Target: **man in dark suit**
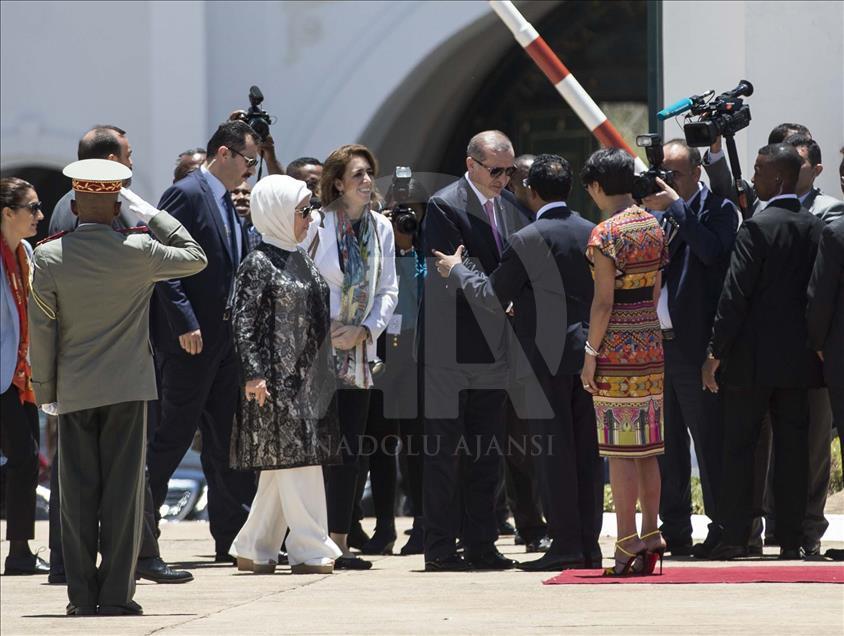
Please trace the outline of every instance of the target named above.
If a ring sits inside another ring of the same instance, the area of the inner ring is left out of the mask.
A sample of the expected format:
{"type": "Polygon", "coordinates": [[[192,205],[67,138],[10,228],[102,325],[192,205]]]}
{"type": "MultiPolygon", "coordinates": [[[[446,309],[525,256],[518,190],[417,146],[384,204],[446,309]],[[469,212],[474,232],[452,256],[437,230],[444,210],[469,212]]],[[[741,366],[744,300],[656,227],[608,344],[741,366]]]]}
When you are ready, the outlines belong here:
{"type": "Polygon", "coordinates": [[[720,384],[725,385],[725,449],[719,514],[725,525],[722,541],[710,553],[712,559],[728,559],[744,555],[750,531],[753,477],[753,456],[766,410],[770,412],[776,458],[774,492],[777,510],[777,534],[781,559],[801,559],[802,522],[807,500],[809,388],[820,384],[820,363],[814,352],[807,346],[806,293],[823,224],[818,218],[802,209],[795,190],[802,160],[792,145],[773,144],[760,149],[754,168],[754,184],[759,197],[768,202],[766,208],[743,224],[739,230],[726,281],[719,303],[707,358],[702,371],[704,385],[714,393],[720,384]],[[716,382],[715,373],[723,361],[720,378],[716,382]]]}
{"type": "Polygon", "coordinates": [[[821,237],[818,253],[808,291],[809,302],[807,312],[810,347],[816,351],[823,362],[823,369],[833,413],[834,423],[843,449],[844,423],[844,219],[838,219],[825,227],[821,237]]]}
{"type": "Polygon", "coordinates": [[[148,465],[156,509],[164,502],[169,479],[188,449],[199,426],[202,436],[201,460],[208,485],[208,503],[210,530],[215,542],[216,562],[232,562],[228,553],[233,540],[246,518],[248,507],[254,494],[254,476],[250,473],[233,471],[229,467],[229,443],[232,423],[239,396],[239,368],[234,348],[230,312],[233,281],[238,265],[247,251],[247,241],[228,192],[252,175],[258,153],[257,136],[245,122],[229,121],[219,127],[207,144],[208,162],[172,186],[163,194],[158,207],[168,211],[183,224],[202,247],[208,258],[208,266],[199,277],[171,280],[157,285],[152,320],[152,332],[159,374],[161,421],[149,448],[148,465]]]}
{"type": "Polygon", "coordinates": [[[504,252],[500,266],[487,277],[461,263],[462,247],[452,256],[441,255],[437,265],[441,275],[460,286],[469,301],[493,311],[514,303],[516,335],[530,367],[524,370],[535,377],[542,395],[528,397],[531,407],[544,400],[553,408],[551,418],[531,417],[531,430],[538,436],[542,452],[536,457],[542,496],[552,544],[548,552],[538,560],[520,564],[519,568],[530,571],[558,571],[566,568],[601,567],[601,553],[598,541],[601,526],[603,493],[601,465],[598,455],[595,413],[591,395],[583,389],[580,378],[594,285],[584,252],[594,225],[566,206],[573,176],[568,162],[558,155],[539,155],[530,168],[526,181],[528,202],[537,220],[510,237],[510,246],[504,252]]]}
{"type": "Polygon", "coordinates": [[[700,369],[704,359],[739,220],[738,212],[730,202],[715,195],[701,181],[701,159],[699,151],[680,138],[665,143],[663,168],[673,171],[672,187],[660,181],[663,191],[644,199],[643,203],[651,210],[665,210],[654,213],[661,222],[669,243],[671,260],[663,275],[663,286],[657,310],[662,328],[665,361],[664,426],[665,454],[659,458],[662,480],[660,508],[661,530],[673,556],[692,554],[690,432],[694,443],[700,473],[705,511],[712,521],[706,541],[694,550],[702,557],[717,544],[720,535],[716,503],[720,482],[723,424],[720,396],[701,390],[700,369]]]}
{"type": "MultiPolygon", "coordinates": [[[[421,313],[425,393],[425,432],[431,442],[425,452],[423,502],[426,571],[514,568],[515,562],[502,556],[493,545],[497,537],[495,497],[502,457],[489,447],[503,448],[504,432],[503,412],[507,379],[506,344],[509,325],[505,311],[474,311],[454,285],[447,285],[440,278],[428,276],[421,313]],[[462,492],[465,511],[462,528],[466,560],[455,551],[460,522],[459,496],[462,492]]],[[[421,232],[428,257],[433,249],[450,254],[461,244],[475,267],[487,274],[497,267],[509,236],[526,224],[513,195],[504,189],[515,168],[513,145],[502,132],[487,131],[476,134],[468,144],[465,175],[430,198],[421,232]]]]}

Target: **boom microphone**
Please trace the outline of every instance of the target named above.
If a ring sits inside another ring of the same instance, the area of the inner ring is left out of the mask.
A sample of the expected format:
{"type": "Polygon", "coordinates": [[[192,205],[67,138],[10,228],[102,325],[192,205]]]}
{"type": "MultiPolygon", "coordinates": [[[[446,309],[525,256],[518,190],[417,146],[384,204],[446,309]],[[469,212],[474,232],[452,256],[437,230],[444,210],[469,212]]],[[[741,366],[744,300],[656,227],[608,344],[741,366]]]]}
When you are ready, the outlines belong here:
{"type": "Polygon", "coordinates": [[[714,90],[710,89],[701,95],[695,95],[681,100],[665,108],[657,113],[657,118],[662,121],[674,117],[691,109],[695,103],[701,101],[714,94],[714,90]]]}

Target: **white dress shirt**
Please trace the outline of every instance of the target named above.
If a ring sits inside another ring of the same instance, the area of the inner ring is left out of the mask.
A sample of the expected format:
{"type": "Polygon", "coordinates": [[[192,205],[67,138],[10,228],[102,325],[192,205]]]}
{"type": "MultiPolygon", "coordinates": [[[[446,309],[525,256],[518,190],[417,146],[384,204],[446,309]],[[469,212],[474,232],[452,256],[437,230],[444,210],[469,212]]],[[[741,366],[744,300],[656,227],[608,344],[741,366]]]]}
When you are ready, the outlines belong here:
{"type": "Polygon", "coordinates": [[[504,235],[501,231],[501,222],[499,218],[499,210],[500,206],[497,202],[497,197],[493,198],[487,198],[482,194],[471,180],[467,171],[464,175],[465,178],[476,195],[483,209],[487,201],[491,201],[493,205],[493,220],[495,225],[495,229],[503,243],[504,235]]]}
{"type": "Polygon", "coordinates": [[[549,203],[542,207],[536,212],[535,216],[535,220],[538,220],[544,213],[553,208],[558,207],[567,207],[566,203],[561,201],[558,201],[549,203]]]}

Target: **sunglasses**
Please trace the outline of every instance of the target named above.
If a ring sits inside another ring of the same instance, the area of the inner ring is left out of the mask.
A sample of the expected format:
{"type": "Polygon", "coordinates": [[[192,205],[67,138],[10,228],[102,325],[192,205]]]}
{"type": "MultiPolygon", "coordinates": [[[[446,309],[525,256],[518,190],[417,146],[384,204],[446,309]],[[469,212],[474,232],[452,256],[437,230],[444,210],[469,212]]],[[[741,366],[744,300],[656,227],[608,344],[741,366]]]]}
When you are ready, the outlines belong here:
{"type": "Polygon", "coordinates": [[[509,178],[516,172],[516,167],[512,166],[504,168],[502,167],[496,167],[490,168],[482,162],[474,157],[470,157],[473,161],[481,166],[488,171],[492,178],[496,178],[504,174],[509,178]]]}
{"type": "Polygon", "coordinates": [[[248,168],[251,168],[257,165],[259,159],[251,158],[246,156],[240,152],[230,147],[231,152],[243,158],[248,168]]]}
{"type": "Polygon", "coordinates": [[[19,209],[27,208],[32,216],[36,216],[43,209],[43,205],[41,201],[36,201],[16,207],[19,209]]]}
{"type": "Polygon", "coordinates": [[[296,210],[300,215],[303,220],[309,217],[312,211],[320,209],[321,205],[309,205],[302,208],[297,208],[296,210]]]}

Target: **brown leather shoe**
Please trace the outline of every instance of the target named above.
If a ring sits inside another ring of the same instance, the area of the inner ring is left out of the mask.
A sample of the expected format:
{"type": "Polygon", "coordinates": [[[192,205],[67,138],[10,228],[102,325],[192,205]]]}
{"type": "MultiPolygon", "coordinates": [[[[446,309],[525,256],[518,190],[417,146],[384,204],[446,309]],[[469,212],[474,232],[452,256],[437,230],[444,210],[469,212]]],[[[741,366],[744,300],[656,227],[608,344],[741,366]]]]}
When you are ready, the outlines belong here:
{"type": "Polygon", "coordinates": [[[237,569],[240,571],[250,571],[256,574],[274,574],[277,563],[271,560],[267,563],[256,563],[250,559],[242,557],[237,557],[237,569]]]}

